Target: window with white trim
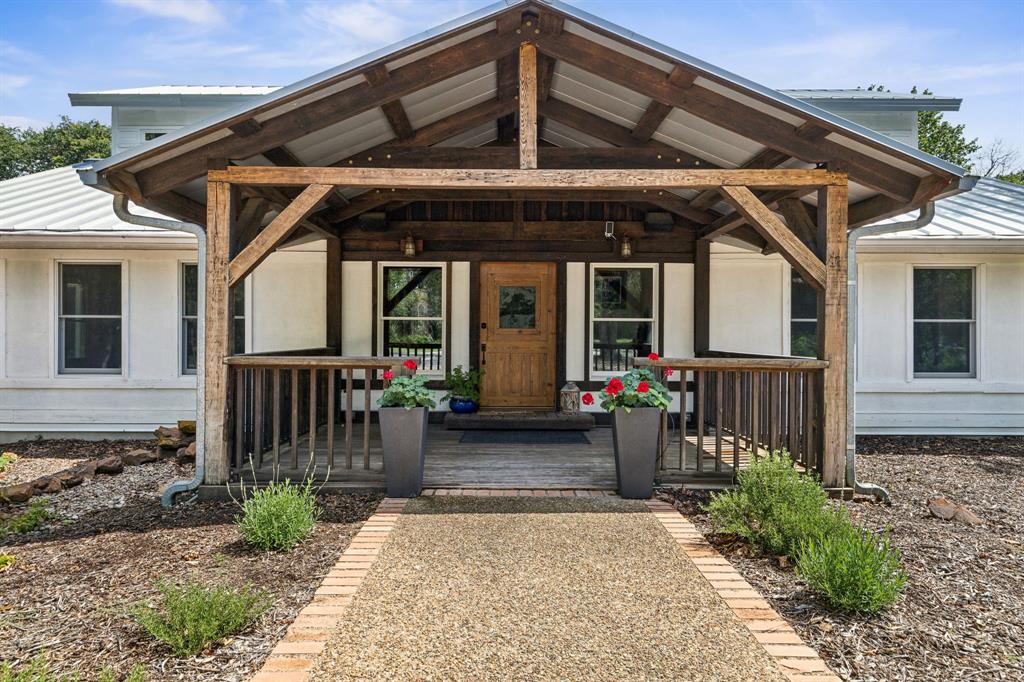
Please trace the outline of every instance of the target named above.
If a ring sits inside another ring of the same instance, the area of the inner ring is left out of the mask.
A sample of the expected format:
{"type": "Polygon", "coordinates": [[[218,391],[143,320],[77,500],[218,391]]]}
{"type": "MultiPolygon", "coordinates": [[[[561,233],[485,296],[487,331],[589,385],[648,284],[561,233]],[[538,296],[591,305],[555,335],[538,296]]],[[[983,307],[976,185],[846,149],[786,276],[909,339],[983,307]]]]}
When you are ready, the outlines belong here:
{"type": "Polygon", "coordinates": [[[656,335],[657,288],[655,266],[651,265],[636,266],[611,265],[592,267],[591,310],[591,371],[595,373],[619,373],[633,368],[635,357],[645,357],[653,351],[656,335]]]}
{"type": "MultiPolygon", "coordinates": [[[[194,263],[183,263],[182,267],[180,297],[180,365],[182,374],[196,374],[198,358],[198,266],[194,263]]],[[[244,283],[240,283],[232,291],[232,310],[233,340],[232,353],[237,355],[245,353],[245,304],[244,283]]]]}
{"type": "Polygon", "coordinates": [[[120,374],[122,369],[122,264],[60,263],[59,269],[58,334],[58,371],[62,374],[88,373],[107,374],[120,374]]]}
{"type": "Polygon", "coordinates": [[[975,268],[915,267],[913,271],[913,371],[915,377],[972,377],[976,376],[975,363],[976,318],[975,313],[975,268]]]}
{"type": "Polygon", "coordinates": [[[385,265],[381,268],[380,305],[381,353],[386,356],[417,357],[422,372],[441,374],[445,373],[444,344],[445,314],[444,269],[439,265],[423,266],[385,265]]]}
{"type": "Polygon", "coordinates": [[[813,287],[806,283],[797,271],[791,269],[790,330],[790,356],[817,357],[817,294],[813,287]]]}

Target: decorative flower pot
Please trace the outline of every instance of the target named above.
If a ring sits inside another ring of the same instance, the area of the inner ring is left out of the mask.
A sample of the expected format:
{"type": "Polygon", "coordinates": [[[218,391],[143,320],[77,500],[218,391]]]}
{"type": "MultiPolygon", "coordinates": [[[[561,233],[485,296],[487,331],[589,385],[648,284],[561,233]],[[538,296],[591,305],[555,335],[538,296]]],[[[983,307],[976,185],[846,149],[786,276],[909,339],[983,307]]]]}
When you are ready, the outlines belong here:
{"type": "Polygon", "coordinates": [[[613,411],[613,438],[618,488],[621,497],[631,499],[649,499],[653,492],[660,425],[660,407],[633,408],[628,414],[623,407],[613,411]]]}
{"type": "Polygon", "coordinates": [[[449,407],[452,412],[459,414],[466,414],[476,412],[478,409],[478,403],[474,400],[468,398],[454,397],[449,398],[449,407]]]}
{"type": "Polygon", "coordinates": [[[382,407],[379,411],[387,492],[388,497],[417,497],[422,489],[426,439],[429,410],[425,407],[407,409],[402,407],[382,407]]]}

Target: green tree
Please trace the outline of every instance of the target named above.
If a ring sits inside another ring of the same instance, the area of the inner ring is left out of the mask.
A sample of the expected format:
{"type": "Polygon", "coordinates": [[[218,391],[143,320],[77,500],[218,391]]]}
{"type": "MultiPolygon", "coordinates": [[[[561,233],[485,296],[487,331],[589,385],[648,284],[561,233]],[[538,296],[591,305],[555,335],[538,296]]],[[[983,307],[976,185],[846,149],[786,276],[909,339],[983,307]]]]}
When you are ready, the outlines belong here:
{"type": "MultiPolygon", "coordinates": [[[[918,111],[918,142],[921,150],[962,167],[969,172],[972,166],[971,156],[980,150],[981,146],[977,138],[967,139],[964,124],[955,125],[946,121],[942,112],[932,111],[918,111]]],[[[932,91],[924,89],[921,94],[932,95],[932,91]]],[[[915,85],[910,92],[915,94],[919,91],[915,85]]]]}
{"type": "MultiPolygon", "coordinates": [[[[976,138],[968,140],[965,134],[965,124],[955,125],[944,120],[944,113],[935,111],[918,111],[918,146],[920,150],[955,164],[968,171],[972,169],[971,157],[981,149],[981,145],[976,138]]],[[[872,84],[866,88],[870,91],[889,92],[888,88],[879,84],[872,84]]],[[[921,95],[933,95],[932,91],[923,88],[921,95]]],[[[919,93],[918,87],[914,86],[911,90],[912,95],[919,93]]]]}
{"type": "Polygon", "coordinates": [[[1007,174],[998,175],[997,179],[1015,184],[1024,185],[1024,168],[1007,174]]]}
{"type": "Polygon", "coordinates": [[[109,127],[95,120],[87,121],[74,121],[63,115],[58,123],[49,125],[39,130],[6,126],[0,126],[0,179],[7,179],[77,163],[92,158],[103,158],[110,155],[111,148],[109,127]]]}

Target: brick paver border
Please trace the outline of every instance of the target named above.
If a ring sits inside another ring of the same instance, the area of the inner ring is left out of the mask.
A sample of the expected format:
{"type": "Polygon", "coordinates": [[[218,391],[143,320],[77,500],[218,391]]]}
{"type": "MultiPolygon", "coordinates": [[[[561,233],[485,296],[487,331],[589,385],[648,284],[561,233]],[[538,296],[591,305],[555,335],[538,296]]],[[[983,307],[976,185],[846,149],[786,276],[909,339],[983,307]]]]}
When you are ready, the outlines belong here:
{"type": "Polygon", "coordinates": [[[651,499],[645,503],[662,525],[676,541],[683,552],[696,566],[698,570],[751,633],[756,640],[774,660],[787,679],[793,682],[841,682],[840,678],[833,673],[815,650],[805,644],[793,629],[703,536],[696,526],[672,505],[663,501],[651,499]]]}
{"type": "Polygon", "coordinates": [[[309,679],[308,674],[333,631],[338,626],[344,613],[394,527],[397,519],[407,503],[407,499],[385,498],[352,538],[350,543],[325,577],[310,603],[300,611],[283,638],[273,649],[260,670],[251,678],[251,682],[304,682],[309,679]]]}

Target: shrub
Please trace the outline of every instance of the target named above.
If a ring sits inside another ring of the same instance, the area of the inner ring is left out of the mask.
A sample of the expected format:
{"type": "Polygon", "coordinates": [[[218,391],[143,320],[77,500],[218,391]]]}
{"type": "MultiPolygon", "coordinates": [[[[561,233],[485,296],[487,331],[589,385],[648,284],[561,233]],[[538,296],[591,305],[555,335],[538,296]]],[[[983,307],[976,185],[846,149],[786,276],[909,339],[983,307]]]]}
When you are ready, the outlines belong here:
{"type": "Polygon", "coordinates": [[[257,488],[247,493],[243,488],[242,513],[235,521],[246,543],[265,551],[289,551],[310,535],[321,512],[316,500],[316,492],[313,488],[313,481],[310,476],[301,487],[287,479],[283,482],[275,481],[261,489],[257,488]]]}
{"type": "Polygon", "coordinates": [[[37,499],[31,502],[27,510],[0,522],[0,537],[10,534],[26,533],[36,529],[44,522],[52,517],[45,500],[37,499]]]}
{"type": "Polygon", "coordinates": [[[15,462],[18,460],[18,456],[12,452],[4,452],[0,454],[0,474],[4,471],[15,462]]]}
{"type": "Polygon", "coordinates": [[[870,531],[849,525],[846,529],[815,540],[805,541],[801,546],[797,570],[811,589],[825,598],[833,606],[846,611],[874,614],[895,602],[907,583],[907,575],[900,565],[900,553],[891,543],[888,535],[876,535],[870,531]]]}
{"type": "Polygon", "coordinates": [[[798,472],[789,456],[784,451],[774,453],[756,461],[747,469],[738,474],[738,488],[715,496],[707,508],[713,525],[718,532],[734,534],[762,551],[779,555],[796,556],[803,541],[823,537],[850,524],[845,510],[832,508],[827,503],[827,494],[814,477],[798,472]]]}
{"type": "Polygon", "coordinates": [[[223,638],[241,631],[257,619],[269,608],[270,602],[265,592],[253,590],[249,585],[237,591],[222,587],[209,587],[195,583],[179,587],[165,581],[157,584],[163,603],[158,607],[141,604],[135,607],[133,614],[150,635],[170,646],[176,656],[183,657],[194,655],[205,650],[223,638]]]}

